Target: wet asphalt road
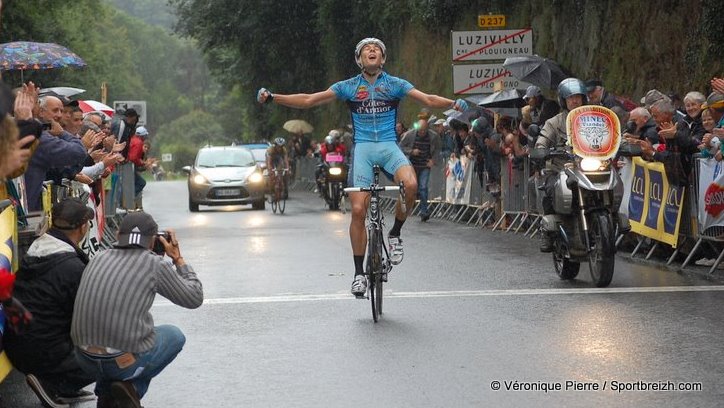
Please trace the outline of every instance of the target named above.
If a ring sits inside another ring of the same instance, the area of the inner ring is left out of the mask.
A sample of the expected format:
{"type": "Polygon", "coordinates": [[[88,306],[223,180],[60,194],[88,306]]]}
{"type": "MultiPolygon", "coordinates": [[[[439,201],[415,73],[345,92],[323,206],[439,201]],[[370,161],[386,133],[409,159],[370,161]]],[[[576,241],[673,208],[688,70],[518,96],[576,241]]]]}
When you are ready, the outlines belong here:
{"type": "MultiPolygon", "coordinates": [[[[561,407],[629,407],[722,406],[724,374],[722,351],[724,290],[720,280],[680,274],[653,266],[629,263],[619,258],[610,288],[593,289],[585,263],[577,280],[565,283],[555,277],[549,255],[537,253],[537,240],[434,220],[424,224],[412,218],[403,229],[406,260],[392,271],[386,290],[385,313],[378,324],[372,322],[369,302],[352,298],[348,291],[353,272],[347,232],[349,215],[326,211],[321,200],[310,192],[293,192],[283,216],[244,207],[202,207],[201,213],[188,213],[185,182],[164,182],[148,184],[143,204],[162,226],[176,228],[184,257],[196,269],[204,285],[206,304],[197,310],[182,309],[159,298],[153,312],[157,324],[175,323],[188,337],[184,351],[152,384],[143,404],[147,407],[561,407]],[[701,391],[651,390],[660,387],[700,387],[701,391]]],[[[0,408],[41,406],[16,372],[0,386],[0,408]]],[[[93,403],[77,404],[79,408],[94,407],[93,403]]]]}

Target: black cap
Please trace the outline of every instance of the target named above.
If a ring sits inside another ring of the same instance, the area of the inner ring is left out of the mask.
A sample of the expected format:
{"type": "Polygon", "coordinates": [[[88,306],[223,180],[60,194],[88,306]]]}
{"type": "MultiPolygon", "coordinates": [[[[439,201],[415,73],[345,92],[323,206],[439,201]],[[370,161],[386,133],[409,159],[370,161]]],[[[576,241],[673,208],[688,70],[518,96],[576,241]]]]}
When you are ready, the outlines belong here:
{"type": "Polygon", "coordinates": [[[141,211],[129,212],[123,219],[119,227],[117,247],[133,246],[136,245],[145,248],[149,248],[153,238],[158,233],[158,226],[150,214],[141,211]]]}
{"type": "Polygon", "coordinates": [[[79,199],[70,197],[72,198],[67,198],[53,205],[52,210],[52,224],[54,228],[65,230],[73,230],[83,225],[94,217],[94,211],[85,203],[79,199]]]}
{"type": "Polygon", "coordinates": [[[603,86],[603,82],[599,79],[591,79],[587,81],[586,80],[585,84],[587,88],[588,92],[590,92],[594,90],[596,86],[603,86]]]}
{"type": "Polygon", "coordinates": [[[482,136],[486,137],[493,133],[493,130],[488,121],[485,117],[481,116],[473,121],[472,126],[472,131],[482,136]]]}

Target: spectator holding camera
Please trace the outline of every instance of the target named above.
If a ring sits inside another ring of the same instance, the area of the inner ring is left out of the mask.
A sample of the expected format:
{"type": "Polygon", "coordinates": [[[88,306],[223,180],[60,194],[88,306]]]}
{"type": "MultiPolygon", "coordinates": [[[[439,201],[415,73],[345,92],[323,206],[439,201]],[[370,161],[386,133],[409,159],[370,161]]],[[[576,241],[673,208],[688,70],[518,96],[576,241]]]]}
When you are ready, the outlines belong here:
{"type": "Polygon", "coordinates": [[[180,352],[186,339],[177,327],[170,325],[154,326],[150,310],[157,293],[180,306],[191,309],[199,307],[203,301],[203,288],[193,269],[184,261],[174,232],[169,230],[166,234],[159,234],[157,223],[150,215],[142,211],[128,213],[121,222],[118,233],[118,242],[115,247],[94,257],[85,270],[76,298],[71,331],[71,337],[79,350],[78,363],[97,380],[95,392],[98,397],[98,407],[140,407],[140,401],[147,392],[151,379],[158,375],[180,352]],[[152,250],[159,252],[165,251],[171,263],[152,250]],[[154,245],[159,242],[163,250],[154,245]]]}

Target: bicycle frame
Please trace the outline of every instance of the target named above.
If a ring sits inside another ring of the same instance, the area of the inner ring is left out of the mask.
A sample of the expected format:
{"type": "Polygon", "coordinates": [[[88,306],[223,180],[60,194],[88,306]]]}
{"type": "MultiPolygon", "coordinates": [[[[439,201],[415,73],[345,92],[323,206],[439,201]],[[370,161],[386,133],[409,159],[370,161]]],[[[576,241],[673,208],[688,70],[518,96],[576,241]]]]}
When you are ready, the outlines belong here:
{"type": "Polygon", "coordinates": [[[368,280],[368,293],[372,308],[373,319],[376,323],[382,312],[383,283],[387,281],[387,274],[392,268],[383,232],[384,222],[384,216],[379,205],[380,191],[399,191],[402,205],[404,211],[404,183],[397,186],[380,186],[379,181],[379,174],[380,170],[378,166],[373,166],[374,176],[372,184],[367,188],[345,188],[345,192],[365,192],[370,193],[370,199],[368,213],[366,218],[367,238],[368,242],[367,251],[367,260],[365,270],[368,280]]]}

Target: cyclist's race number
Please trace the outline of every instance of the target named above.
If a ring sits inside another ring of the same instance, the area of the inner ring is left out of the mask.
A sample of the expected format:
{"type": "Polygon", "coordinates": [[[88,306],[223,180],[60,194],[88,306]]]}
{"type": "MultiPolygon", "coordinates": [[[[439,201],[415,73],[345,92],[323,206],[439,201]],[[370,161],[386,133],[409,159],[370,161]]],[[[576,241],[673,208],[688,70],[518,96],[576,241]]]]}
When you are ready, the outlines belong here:
{"type": "Polygon", "coordinates": [[[502,27],[506,27],[506,15],[478,15],[478,26],[482,28],[502,27]]]}

